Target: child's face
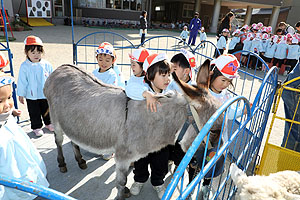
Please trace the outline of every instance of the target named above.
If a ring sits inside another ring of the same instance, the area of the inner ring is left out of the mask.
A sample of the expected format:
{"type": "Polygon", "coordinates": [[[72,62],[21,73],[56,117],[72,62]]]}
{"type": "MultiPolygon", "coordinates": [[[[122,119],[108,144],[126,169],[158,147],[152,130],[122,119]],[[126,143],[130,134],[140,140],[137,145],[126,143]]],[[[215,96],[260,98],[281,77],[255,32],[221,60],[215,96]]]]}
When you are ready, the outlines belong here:
{"type": "Polygon", "coordinates": [[[188,68],[184,68],[180,67],[178,62],[176,63],[172,63],[171,66],[171,73],[174,72],[175,72],[177,76],[180,80],[185,81],[185,80],[188,76],[189,73],[189,69],[188,68]]]}
{"type": "Polygon", "coordinates": [[[165,74],[159,74],[159,73],[158,71],[155,75],[154,80],[152,82],[154,87],[159,90],[163,90],[166,89],[170,82],[170,78],[169,80],[170,75],[169,73],[165,74]]]}
{"type": "Polygon", "coordinates": [[[104,72],[106,71],[112,66],[113,62],[113,57],[107,54],[98,54],[96,58],[97,58],[97,61],[100,68],[100,72],[104,72]]]}
{"type": "Polygon", "coordinates": [[[42,54],[42,52],[38,51],[36,47],[33,51],[29,51],[28,50],[27,55],[31,62],[35,63],[40,62],[42,54]]]}
{"type": "Polygon", "coordinates": [[[143,70],[139,64],[135,61],[131,60],[131,66],[134,76],[140,77],[143,71],[143,70]]]}
{"type": "Polygon", "coordinates": [[[223,32],[224,37],[225,36],[228,36],[228,32],[223,32]]]}
{"type": "Polygon", "coordinates": [[[5,113],[6,113],[12,109],[14,104],[12,96],[12,89],[11,85],[7,85],[0,87],[0,114],[5,113]]]}
{"type": "Polygon", "coordinates": [[[220,93],[225,89],[231,84],[232,80],[227,78],[224,76],[219,76],[212,82],[211,86],[211,90],[216,93],[220,93]]]}

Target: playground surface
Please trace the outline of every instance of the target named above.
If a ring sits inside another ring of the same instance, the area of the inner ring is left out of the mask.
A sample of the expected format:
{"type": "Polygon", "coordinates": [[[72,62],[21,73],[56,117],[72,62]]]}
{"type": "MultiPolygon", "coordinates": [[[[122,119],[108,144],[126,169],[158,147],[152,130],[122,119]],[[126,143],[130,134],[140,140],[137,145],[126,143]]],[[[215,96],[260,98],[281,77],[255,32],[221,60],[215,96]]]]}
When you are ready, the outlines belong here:
{"type": "MultiPolygon", "coordinates": [[[[18,103],[19,109],[22,110],[21,123],[22,128],[26,131],[33,142],[41,154],[46,164],[48,173],[48,178],[51,188],[69,195],[75,198],[91,200],[96,199],[114,199],[116,195],[117,190],[114,188],[115,184],[114,180],[115,176],[114,170],[115,166],[114,160],[104,161],[98,155],[92,154],[86,151],[82,150],[83,157],[87,161],[88,169],[82,170],[78,167],[73,155],[73,153],[70,142],[66,137],[63,147],[66,161],[68,169],[68,173],[60,173],[57,165],[56,156],[56,146],[54,140],[54,134],[44,129],[46,134],[38,139],[31,131],[29,119],[28,113],[25,105],[18,103]]],[[[13,63],[15,76],[17,80],[20,65],[25,59],[23,40],[29,35],[35,35],[41,38],[44,44],[45,53],[44,58],[53,64],[54,69],[63,64],[72,64],[73,60],[72,49],[72,31],[70,26],[58,26],[48,27],[33,27],[31,31],[15,32],[16,41],[10,42],[10,47],[13,54],[13,63]]],[[[127,29],[98,29],[79,26],[75,26],[74,33],[75,37],[75,41],[88,34],[97,31],[108,31],[115,32],[129,39],[134,45],[138,45],[140,42],[139,30],[127,29]]],[[[156,193],[153,189],[149,181],[148,181],[139,195],[131,197],[130,199],[143,199],[148,200],[153,199],[157,199],[156,193]]],[[[280,144],[284,128],[284,123],[277,123],[273,128],[276,134],[271,141],[276,144],[280,144]]],[[[164,30],[154,31],[149,30],[147,38],[160,35],[179,36],[179,32],[167,31],[164,30]]],[[[128,177],[127,187],[130,187],[133,182],[133,173],[131,172],[128,177]]],[[[216,43],[216,38],[213,36],[208,36],[209,41],[216,43]]],[[[167,176],[165,185],[166,187],[171,177],[170,172],[167,176]]],[[[279,80],[283,81],[285,77],[279,75],[279,80]]],[[[281,105],[279,112],[283,113],[283,106],[281,105]]],[[[266,129],[265,136],[269,128],[269,123],[266,129]]],[[[269,121],[271,120],[272,113],[270,113],[269,121]]],[[[199,37],[196,39],[199,41],[199,37]]],[[[127,79],[130,77],[124,77],[127,79]]]]}

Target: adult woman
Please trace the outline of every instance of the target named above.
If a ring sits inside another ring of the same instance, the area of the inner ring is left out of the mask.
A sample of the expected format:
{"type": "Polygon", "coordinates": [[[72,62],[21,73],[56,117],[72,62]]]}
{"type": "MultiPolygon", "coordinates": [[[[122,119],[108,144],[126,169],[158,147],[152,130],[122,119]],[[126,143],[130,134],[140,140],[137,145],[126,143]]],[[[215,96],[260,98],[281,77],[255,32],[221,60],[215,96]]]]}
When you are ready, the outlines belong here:
{"type": "Polygon", "coordinates": [[[147,33],[147,18],[146,20],[147,12],[144,10],[143,10],[140,17],[140,30],[141,40],[141,44],[143,45],[145,38],[145,37],[147,33]]]}
{"type": "Polygon", "coordinates": [[[221,25],[220,23],[217,33],[217,35],[218,39],[221,35],[223,29],[226,29],[231,30],[231,24],[232,20],[236,17],[235,16],[233,12],[228,12],[225,16],[221,21],[221,25]]]}

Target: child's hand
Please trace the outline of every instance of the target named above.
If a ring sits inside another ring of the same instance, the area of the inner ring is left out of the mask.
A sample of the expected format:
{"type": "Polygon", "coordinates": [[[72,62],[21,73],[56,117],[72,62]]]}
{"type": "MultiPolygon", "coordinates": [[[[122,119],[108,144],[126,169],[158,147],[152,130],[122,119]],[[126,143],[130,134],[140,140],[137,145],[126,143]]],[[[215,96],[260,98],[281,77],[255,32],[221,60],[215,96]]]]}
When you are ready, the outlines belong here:
{"type": "Polygon", "coordinates": [[[151,112],[156,112],[157,110],[156,104],[157,104],[161,105],[160,104],[154,96],[154,94],[148,91],[145,91],[143,94],[143,95],[146,99],[147,105],[147,109],[148,111],[150,107],[151,112]]]}
{"type": "Polygon", "coordinates": [[[24,104],[24,97],[20,96],[19,95],[19,99],[20,103],[24,104]]]}
{"type": "MultiPolygon", "coordinates": [[[[254,104],[250,103],[250,111],[251,109],[253,105],[254,104]]],[[[245,116],[247,113],[247,109],[245,109],[244,112],[245,116]]]]}
{"type": "Polygon", "coordinates": [[[12,111],[12,115],[15,117],[16,116],[21,116],[21,110],[15,109],[12,111]]]}

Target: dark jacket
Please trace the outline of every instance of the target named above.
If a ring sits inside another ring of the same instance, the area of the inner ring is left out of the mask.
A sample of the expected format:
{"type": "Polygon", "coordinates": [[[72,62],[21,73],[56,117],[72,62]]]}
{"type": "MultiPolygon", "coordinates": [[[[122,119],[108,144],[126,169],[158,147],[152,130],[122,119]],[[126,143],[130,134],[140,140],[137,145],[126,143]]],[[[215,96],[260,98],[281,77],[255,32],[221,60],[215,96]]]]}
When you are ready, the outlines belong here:
{"type": "Polygon", "coordinates": [[[223,30],[223,29],[227,28],[226,29],[230,30],[230,20],[226,18],[226,19],[223,20],[219,26],[217,33],[217,37],[218,35],[220,37],[223,30]]]}
{"type": "Polygon", "coordinates": [[[146,17],[145,19],[142,15],[140,18],[140,29],[144,29],[143,30],[147,29],[147,22],[146,17]]]}

